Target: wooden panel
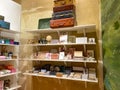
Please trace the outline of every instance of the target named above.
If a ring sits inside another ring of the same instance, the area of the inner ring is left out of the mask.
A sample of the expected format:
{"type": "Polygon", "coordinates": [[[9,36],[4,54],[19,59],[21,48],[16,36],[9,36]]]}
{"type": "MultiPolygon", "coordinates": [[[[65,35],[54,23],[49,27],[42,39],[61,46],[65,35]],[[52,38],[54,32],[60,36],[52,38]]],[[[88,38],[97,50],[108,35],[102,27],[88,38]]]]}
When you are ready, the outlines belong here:
{"type": "Polygon", "coordinates": [[[87,83],[87,86],[85,86],[85,82],[81,82],[73,81],[66,80],[52,79],[47,78],[33,77],[33,82],[37,82],[35,83],[33,83],[33,89],[31,90],[96,90],[97,87],[97,90],[100,90],[98,88],[98,84],[94,83],[87,83]]]}

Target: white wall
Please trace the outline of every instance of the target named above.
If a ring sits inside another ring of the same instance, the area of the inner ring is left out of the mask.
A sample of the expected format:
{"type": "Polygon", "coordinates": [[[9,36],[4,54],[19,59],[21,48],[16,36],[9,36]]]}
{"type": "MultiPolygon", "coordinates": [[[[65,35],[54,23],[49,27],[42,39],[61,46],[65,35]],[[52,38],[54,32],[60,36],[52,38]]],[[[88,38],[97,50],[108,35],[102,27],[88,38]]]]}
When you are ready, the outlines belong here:
{"type": "Polygon", "coordinates": [[[11,30],[15,30],[20,31],[20,22],[21,10],[21,6],[13,1],[11,0],[0,0],[0,15],[6,16],[5,17],[5,21],[11,22],[10,23],[10,28],[11,30]]]}

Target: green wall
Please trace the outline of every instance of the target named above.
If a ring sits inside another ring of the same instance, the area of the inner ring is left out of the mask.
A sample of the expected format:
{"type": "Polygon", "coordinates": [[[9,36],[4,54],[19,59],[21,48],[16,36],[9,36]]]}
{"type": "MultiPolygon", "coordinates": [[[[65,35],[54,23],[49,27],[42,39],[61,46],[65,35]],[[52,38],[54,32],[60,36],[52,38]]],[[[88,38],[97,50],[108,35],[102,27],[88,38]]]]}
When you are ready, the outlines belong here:
{"type": "Polygon", "coordinates": [[[101,0],[102,17],[102,33],[103,37],[102,35],[103,41],[103,54],[104,70],[104,81],[106,90],[120,90],[120,0],[101,0]]]}

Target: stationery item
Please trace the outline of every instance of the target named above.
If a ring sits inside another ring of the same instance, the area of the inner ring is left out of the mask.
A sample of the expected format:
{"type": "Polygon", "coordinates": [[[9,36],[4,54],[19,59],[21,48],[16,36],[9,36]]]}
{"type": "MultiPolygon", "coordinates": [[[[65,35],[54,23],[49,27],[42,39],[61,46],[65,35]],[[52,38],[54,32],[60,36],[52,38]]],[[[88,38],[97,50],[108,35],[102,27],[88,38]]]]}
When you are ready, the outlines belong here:
{"type": "Polygon", "coordinates": [[[59,42],[59,40],[57,39],[52,39],[51,42],[51,44],[58,44],[59,42]]]}
{"type": "Polygon", "coordinates": [[[95,38],[89,38],[88,41],[90,43],[95,43],[95,38]]]}
{"type": "Polygon", "coordinates": [[[68,38],[68,42],[71,43],[75,43],[76,41],[76,37],[74,36],[69,36],[68,38]]]}
{"type": "Polygon", "coordinates": [[[56,12],[52,14],[52,20],[61,19],[66,18],[70,18],[75,16],[74,12],[75,13],[73,10],[68,10],[66,11],[56,12]]]}
{"type": "Polygon", "coordinates": [[[73,78],[75,73],[73,72],[72,71],[68,77],[69,78],[73,78]]]}
{"type": "Polygon", "coordinates": [[[70,10],[75,10],[75,7],[72,3],[71,5],[67,5],[55,7],[53,7],[53,12],[57,12],[70,10]]]}
{"type": "Polygon", "coordinates": [[[74,57],[83,57],[83,51],[74,51],[74,57]]]}
{"type": "Polygon", "coordinates": [[[6,44],[10,44],[10,40],[8,39],[4,39],[4,43],[6,44]]]}
{"type": "Polygon", "coordinates": [[[75,72],[79,72],[84,73],[85,72],[85,68],[81,67],[77,67],[73,66],[73,71],[75,72]]]}
{"type": "Polygon", "coordinates": [[[63,75],[63,73],[59,72],[57,72],[56,75],[56,77],[62,77],[63,75]]]}
{"type": "MultiPolygon", "coordinates": [[[[74,55],[75,48],[69,48],[68,54],[66,55],[70,56],[71,54],[71,59],[73,59],[74,55]]],[[[68,59],[69,59],[69,58],[68,57],[68,59]]]]}
{"type": "Polygon", "coordinates": [[[65,69],[64,73],[68,75],[72,72],[72,67],[65,67],[65,69]]]}
{"type": "Polygon", "coordinates": [[[64,59],[65,55],[65,52],[59,52],[59,58],[60,60],[64,59]]]}
{"type": "Polygon", "coordinates": [[[82,75],[82,73],[76,72],[73,77],[73,78],[80,79],[81,79],[82,75]]]}
{"type": "Polygon", "coordinates": [[[90,60],[94,59],[94,50],[87,50],[87,56],[89,59],[89,60],[92,59],[90,60]],[[91,57],[92,58],[90,58],[90,57],[91,57]]]}
{"type": "Polygon", "coordinates": [[[41,72],[46,73],[46,69],[41,69],[41,72]]]}
{"type": "Polygon", "coordinates": [[[59,54],[57,53],[51,53],[51,59],[59,59],[59,54]]]}
{"type": "Polygon", "coordinates": [[[45,58],[46,59],[51,59],[51,53],[46,53],[45,58]]]}
{"type": "Polygon", "coordinates": [[[19,45],[19,42],[15,41],[14,40],[14,45],[19,45]]]}
{"type": "Polygon", "coordinates": [[[10,23],[2,20],[0,20],[0,28],[9,29],[10,29],[10,23]]]}
{"type": "Polygon", "coordinates": [[[95,68],[89,68],[89,72],[88,70],[89,74],[88,75],[88,79],[92,80],[96,80],[96,72],[95,68]]]}
{"type": "Polygon", "coordinates": [[[6,59],[6,56],[0,56],[0,59],[6,59]]]}
{"type": "Polygon", "coordinates": [[[10,44],[14,44],[14,40],[12,39],[10,39],[10,44]]]}
{"type": "Polygon", "coordinates": [[[4,39],[0,39],[0,43],[2,44],[6,43],[4,41],[4,39]]]}
{"type": "Polygon", "coordinates": [[[87,37],[77,37],[76,39],[76,43],[85,44],[87,43],[87,37]]]}
{"type": "Polygon", "coordinates": [[[82,79],[88,79],[88,74],[82,74],[82,79]]]}
{"type": "Polygon", "coordinates": [[[63,19],[59,19],[55,20],[50,20],[50,27],[52,28],[56,28],[67,27],[74,26],[75,22],[75,19],[73,18],[67,18],[63,19]]]}
{"type": "Polygon", "coordinates": [[[42,51],[44,52],[38,52],[38,54],[37,58],[40,59],[46,59],[46,53],[49,53],[46,51],[42,51]]]}
{"type": "Polygon", "coordinates": [[[42,18],[44,19],[39,19],[38,25],[38,29],[41,29],[50,28],[50,22],[51,18],[42,18]]]}
{"type": "Polygon", "coordinates": [[[68,35],[60,35],[59,39],[60,43],[64,44],[68,42],[68,35]]]}

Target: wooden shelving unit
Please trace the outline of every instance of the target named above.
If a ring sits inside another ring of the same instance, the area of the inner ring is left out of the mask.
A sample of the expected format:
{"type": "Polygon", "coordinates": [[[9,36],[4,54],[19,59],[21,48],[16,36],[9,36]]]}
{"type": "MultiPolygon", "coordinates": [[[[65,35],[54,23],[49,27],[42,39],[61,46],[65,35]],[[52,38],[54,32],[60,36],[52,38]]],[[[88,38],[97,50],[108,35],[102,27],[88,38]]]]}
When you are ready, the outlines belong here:
{"type": "Polygon", "coordinates": [[[72,62],[85,63],[97,63],[96,59],[95,61],[82,60],[77,60],[73,59],[72,61],[72,59],[68,60],[64,60],[54,59],[33,59],[27,58],[25,59],[21,59],[19,60],[30,61],[41,61],[54,62],[72,62]]]}
{"type": "MultiPolygon", "coordinates": [[[[59,35],[59,33],[64,32],[77,32],[75,33],[79,34],[77,33],[85,35],[83,36],[86,37],[86,34],[92,33],[96,33],[96,25],[94,24],[87,24],[85,25],[81,25],[72,27],[62,28],[50,29],[52,28],[45,29],[31,30],[26,29],[26,32],[34,34],[38,34],[42,35],[43,34],[47,34],[58,33],[58,37],[59,35]]],[[[36,62],[38,61],[43,63],[46,62],[57,63],[55,62],[65,63],[63,62],[68,63],[83,63],[84,67],[85,67],[85,69],[88,64],[93,64],[91,65],[97,66],[98,62],[97,58],[96,60],[88,61],[90,60],[79,59],[81,60],[71,59],[66,60],[64,59],[61,60],[57,59],[50,59],[36,58],[38,59],[32,58],[20,58],[21,61],[31,61],[36,62]]],[[[33,44],[25,44],[20,46],[24,46],[27,47],[27,46],[45,48],[45,47],[47,48],[48,47],[50,48],[51,46],[56,47],[62,46],[69,47],[77,47],[82,46],[84,50],[85,51],[86,51],[86,47],[89,46],[96,47],[97,43],[98,42],[93,42],[95,43],[60,43],[50,44],[52,43],[48,44],[37,44],[39,43],[33,44]]],[[[64,80],[76,81],[85,82],[85,88],[87,83],[87,82],[92,83],[97,83],[99,82],[97,76],[95,80],[86,79],[80,78],[79,79],[75,78],[62,77],[58,77],[54,75],[42,75],[38,73],[34,73],[24,72],[26,73],[22,73],[26,76],[29,75],[27,76],[32,76],[49,78],[64,80]]]]}
{"type": "Polygon", "coordinates": [[[63,43],[59,43],[55,44],[24,44],[27,46],[60,46],[65,45],[66,46],[79,45],[96,45],[96,43],[67,43],[61,44],[63,43]]]}
{"type": "Polygon", "coordinates": [[[72,27],[62,28],[50,29],[52,28],[44,29],[31,30],[25,29],[28,31],[26,32],[33,33],[48,33],[59,32],[63,31],[61,32],[65,31],[64,32],[68,31],[66,32],[73,31],[78,31],[80,33],[81,31],[81,34],[84,29],[86,33],[87,31],[87,33],[90,32],[96,32],[96,25],[94,24],[87,24],[85,25],[80,25],[72,27]]]}
{"type": "Polygon", "coordinates": [[[5,32],[15,34],[19,34],[20,32],[19,31],[11,30],[0,28],[0,32],[5,32]]]}
{"type": "Polygon", "coordinates": [[[12,61],[15,61],[19,59],[0,59],[0,62],[12,61]]]}
{"type": "Polygon", "coordinates": [[[59,79],[68,80],[79,81],[90,82],[94,83],[92,82],[97,83],[98,83],[98,79],[96,77],[96,80],[92,80],[84,79],[70,78],[64,77],[57,77],[53,75],[42,75],[34,73],[23,73],[24,75],[35,76],[43,77],[50,78],[59,79]]]}
{"type": "MultiPolygon", "coordinates": [[[[6,89],[9,90],[15,90],[21,87],[20,84],[19,86],[17,80],[18,82],[18,74],[22,73],[18,70],[18,65],[19,61],[18,63],[18,58],[14,59],[2,59],[1,57],[0,61],[1,65],[13,65],[16,70],[16,72],[3,74],[1,73],[0,76],[0,81],[8,80],[9,79],[11,83],[12,81],[12,86],[10,82],[10,88],[6,89]]],[[[15,35],[20,34],[20,32],[18,31],[6,29],[0,28],[0,35],[2,39],[4,38],[11,39],[11,37],[9,35],[17,36],[15,35]],[[6,35],[5,37],[3,36],[6,35]]],[[[8,49],[8,48],[12,48],[10,49],[14,48],[15,49],[18,48],[19,45],[10,44],[6,44],[0,43],[0,48],[4,46],[5,47],[8,49]]],[[[2,71],[0,72],[4,72],[5,71],[0,70],[2,71]]],[[[16,50],[12,50],[14,51],[16,50]]],[[[18,55],[17,53],[16,55],[18,55]]]]}
{"type": "Polygon", "coordinates": [[[7,90],[15,90],[20,88],[22,86],[18,85],[13,87],[12,87],[7,90]]]}
{"type": "Polygon", "coordinates": [[[0,78],[10,76],[20,74],[22,72],[13,72],[15,73],[10,73],[2,75],[0,75],[0,78]]]}

